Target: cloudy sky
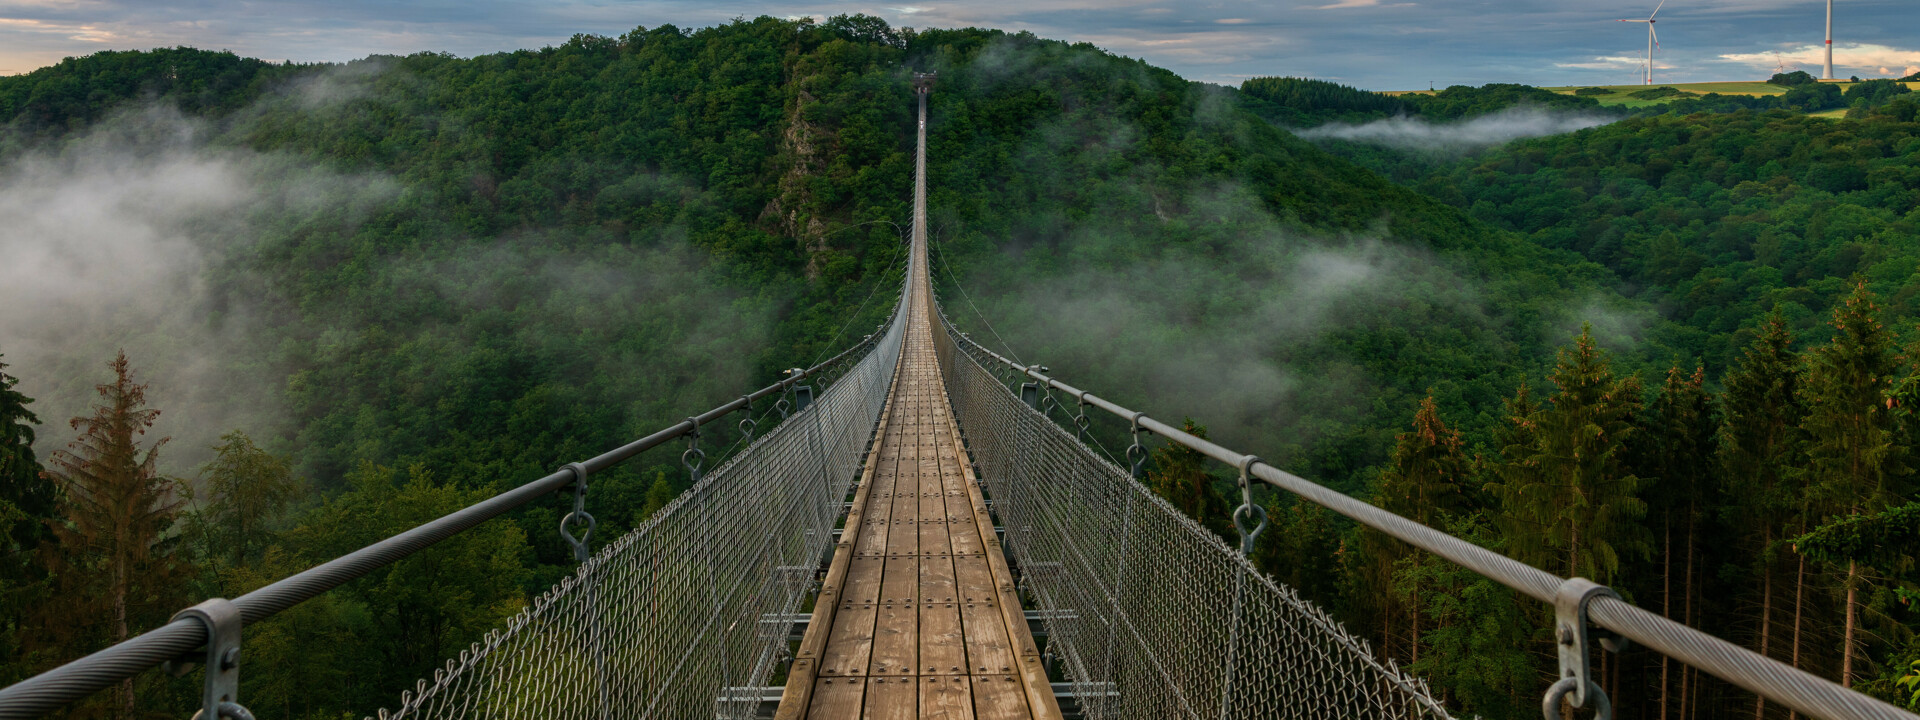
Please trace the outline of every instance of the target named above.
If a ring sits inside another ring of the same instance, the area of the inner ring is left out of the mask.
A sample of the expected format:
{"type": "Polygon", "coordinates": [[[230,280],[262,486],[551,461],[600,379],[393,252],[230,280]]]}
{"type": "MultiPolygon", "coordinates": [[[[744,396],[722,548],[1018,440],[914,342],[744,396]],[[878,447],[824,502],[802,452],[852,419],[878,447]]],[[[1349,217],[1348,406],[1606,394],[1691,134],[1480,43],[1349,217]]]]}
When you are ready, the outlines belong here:
{"type": "MultiPolygon", "coordinates": [[[[1413,89],[1435,85],[1519,82],[1539,85],[1635,83],[1645,48],[1645,25],[1616,22],[1619,18],[1646,17],[1658,0],[1232,0],[1216,2],[1149,0],[897,0],[895,4],[758,0],[0,0],[0,74],[15,74],[99,50],[186,45],[275,60],[344,61],[367,55],[438,51],[469,55],[555,44],[577,33],[617,35],[639,26],[706,26],[740,16],[822,17],[843,13],[872,13],[897,26],[934,27],[977,26],[1030,30],[1044,37],[1090,42],[1117,53],[1142,58],[1192,79],[1226,83],[1264,74],[1328,78],[1371,89],[1413,89]]],[[[1661,47],[1656,53],[1656,80],[1678,82],[1759,78],[1783,63],[1817,73],[1824,11],[1822,0],[1671,0],[1658,15],[1661,47]]],[[[1920,3],[1913,0],[1836,0],[1836,74],[1866,77],[1920,72],[1920,3]]]]}

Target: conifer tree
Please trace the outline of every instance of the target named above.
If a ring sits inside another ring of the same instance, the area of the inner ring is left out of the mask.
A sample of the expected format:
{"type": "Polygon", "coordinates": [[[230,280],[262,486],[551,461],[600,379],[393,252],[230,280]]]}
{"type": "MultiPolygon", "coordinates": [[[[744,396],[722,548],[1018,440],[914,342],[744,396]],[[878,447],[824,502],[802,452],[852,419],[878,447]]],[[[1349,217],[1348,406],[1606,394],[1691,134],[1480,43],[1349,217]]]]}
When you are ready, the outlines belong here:
{"type": "Polygon", "coordinates": [[[0,664],[0,686],[22,679],[32,666],[31,659],[23,657],[18,637],[28,609],[44,589],[46,577],[42,566],[34,562],[31,551],[47,536],[45,521],[55,514],[57,493],[51,482],[41,475],[42,469],[32,449],[38,418],[26,407],[34,401],[14,388],[19,380],[5,373],[6,364],[0,361],[0,656],[8,659],[0,664]]]}
{"type": "MultiPolygon", "coordinates": [[[[64,488],[64,522],[53,524],[53,570],[60,587],[57,603],[49,603],[46,629],[67,628],[117,642],[127,639],[145,620],[164,619],[179,603],[184,566],[175,555],[168,533],[181,503],[174,495],[174,482],[156,472],[157,451],[168,439],[164,437],[143,449],[138,438],[152,426],[159,411],[145,408],[145,386],[135,382],[124,351],[110,363],[115,382],[96,386],[102,401],[91,416],[74,418],[70,423],[80,437],[52,455],[46,475],[64,488]]],[[[131,678],[120,685],[120,715],[131,716],[135,705],[131,678]]]]}
{"type": "MultiPolygon", "coordinates": [[[[1710,495],[1716,488],[1712,453],[1716,423],[1711,398],[1705,390],[1705,369],[1698,366],[1689,374],[1676,365],[1671,367],[1643,422],[1643,457],[1639,463],[1646,495],[1659,510],[1661,584],[1660,593],[1662,614],[1692,627],[1699,625],[1695,612],[1699,575],[1696,571],[1696,539],[1702,512],[1712,500],[1710,495]]],[[[1689,667],[1680,666],[1678,714],[1689,718],[1696,678],[1689,667]]],[[[1661,718],[1667,717],[1672,687],[1669,676],[1674,663],[1662,655],[1660,678],[1661,718]]]]}
{"type": "MultiPolygon", "coordinates": [[[[1897,484],[1908,471],[1894,411],[1893,389],[1901,370],[1894,348],[1894,336],[1880,323],[1878,303],[1863,281],[1856,281],[1853,292],[1833,310],[1833,341],[1812,351],[1806,388],[1807,412],[1802,425],[1806,438],[1809,496],[1819,516],[1834,517],[1868,514],[1884,509],[1895,495],[1897,484]]],[[[1859,638],[1859,599],[1863,579],[1858,561],[1846,562],[1841,684],[1851,688],[1859,638]]]]}
{"type": "MultiPolygon", "coordinates": [[[[1804,359],[1792,349],[1793,337],[1784,317],[1777,311],[1767,317],[1758,336],[1724,380],[1723,423],[1718,439],[1718,455],[1730,524],[1739,533],[1736,557],[1751,558],[1758,585],[1759,616],[1752,649],[1771,658],[1777,651],[1772,639],[1778,622],[1775,599],[1780,587],[1775,581],[1780,557],[1777,548],[1781,530],[1794,521],[1801,494],[1790,470],[1801,465],[1799,428],[1806,411],[1800,391],[1805,371],[1804,359]]],[[[1755,720],[1765,717],[1766,698],[1756,697],[1755,720]]],[[[1805,572],[1797,572],[1793,580],[1796,600],[1803,595],[1799,586],[1805,572]]]]}
{"type": "Polygon", "coordinates": [[[1551,379],[1559,389],[1546,406],[1521,416],[1531,403],[1524,389],[1508,407],[1515,414],[1494,480],[1487,490],[1501,501],[1508,524],[1507,536],[1520,558],[1604,583],[1618,570],[1623,553],[1643,553],[1647,546],[1646,531],[1637,523],[1647,509],[1637,493],[1640,480],[1626,468],[1625,448],[1634,431],[1633,417],[1640,407],[1638,380],[1631,378],[1616,378],[1587,326],[1571,348],[1563,348],[1551,379]]]}
{"type": "MultiPolygon", "coordinates": [[[[37,519],[51,517],[55,509],[57,491],[51,482],[41,476],[41,468],[32,447],[36,437],[34,427],[40,420],[26,407],[34,401],[15,389],[19,379],[5,373],[6,363],[0,361],[0,507],[10,507],[26,518],[37,519]]],[[[39,529],[37,522],[17,524],[9,535],[19,547],[26,547],[38,541],[39,529]]]]}
{"type": "MultiPolygon", "coordinates": [[[[1463,493],[1472,468],[1459,433],[1441,421],[1431,390],[1417,409],[1410,431],[1397,435],[1393,455],[1374,492],[1375,505],[1430,527],[1441,527],[1468,506],[1463,493]]],[[[1403,591],[1371,593],[1383,606],[1380,613],[1383,626],[1383,652],[1390,652],[1395,616],[1404,616],[1408,624],[1408,662],[1418,661],[1421,632],[1421,585],[1418,577],[1407,580],[1403,591]]],[[[1372,568],[1368,574],[1377,584],[1382,577],[1391,583],[1395,567],[1414,552],[1409,547],[1369,528],[1361,531],[1362,553],[1372,568]]],[[[1397,588],[1379,587],[1373,590],[1392,590],[1397,588]]]]}

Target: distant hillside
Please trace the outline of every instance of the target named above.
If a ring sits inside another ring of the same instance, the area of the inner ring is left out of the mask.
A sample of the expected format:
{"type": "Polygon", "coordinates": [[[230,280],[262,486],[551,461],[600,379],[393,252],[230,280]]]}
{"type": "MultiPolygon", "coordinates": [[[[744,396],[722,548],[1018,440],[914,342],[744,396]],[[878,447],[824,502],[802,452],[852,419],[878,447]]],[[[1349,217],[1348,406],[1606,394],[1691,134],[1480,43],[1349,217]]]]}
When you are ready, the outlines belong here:
{"type": "Polygon", "coordinates": [[[1262,77],[1245,80],[1239,88],[1248,109],[1287,127],[1309,127],[1328,122],[1357,122],[1405,115],[1436,121],[1459,120],[1520,106],[1557,110],[1590,111],[1600,109],[1600,103],[1586,97],[1572,96],[1520,84],[1489,84],[1481,87],[1453,86],[1431,93],[1408,93],[1392,95],[1358,89],[1326,81],[1297,78],[1262,77]]]}

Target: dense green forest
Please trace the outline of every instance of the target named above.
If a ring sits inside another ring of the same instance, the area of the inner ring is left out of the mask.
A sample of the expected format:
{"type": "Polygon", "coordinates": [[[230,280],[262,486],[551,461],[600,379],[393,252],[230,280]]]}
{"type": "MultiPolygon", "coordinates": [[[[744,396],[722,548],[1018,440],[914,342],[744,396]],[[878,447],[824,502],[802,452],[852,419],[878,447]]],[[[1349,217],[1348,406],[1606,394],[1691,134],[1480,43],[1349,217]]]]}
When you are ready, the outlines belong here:
{"type": "MultiPolygon", "coordinates": [[[[256,587],[714,405],[847,345],[884,315],[910,203],[913,70],[940,73],[929,107],[929,184],[937,278],[948,315],[1001,350],[1157,417],[1191,416],[1219,441],[1548,569],[1613,583],[1640,604],[1888,699],[1919,652],[1912,571],[1916,374],[1909,361],[1914,181],[1911,100],[1876,96],[1839,123],[1776,110],[1650,115],[1465,156],[1430,156],[1296,137],[1287,128],[1411,115],[1442,124],[1517,107],[1594,113],[1594,101],[1510,84],[1393,98],[1314,81],[1262,79],[1236,89],[1199,83],[1092,47],[988,30],[906,30],[857,15],[818,22],[764,18],[693,30],[668,26],[468,59],[428,53],[334,65],[280,65],[190,49],[100,53],[0,81],[0,178],[86,175],[91,155],[138,169],[217,166],[247,189],[218,222],[193,214],[177,223],[206,259],[172,337],[133,334],[75,361],[0,346],[0,573],[0,683],[11,682],[158,624],[192,600],[256,587]],[[144,373],[170,378],[182,334],[223,338],[216,376],[273,402],[194,449],[146,433],[185,401],[144,373]],[[143,514],[132,533],[86,498],[118,492],[143,514]]],[[[313,718],[371,713],[570,569],[552,499],[250,629],[243,694],[262,717],[313,718]]],[[[1304,505],[1266,495],[1275,522],[1254,559],[1430,681],[1464,716],[1533,717],[1553,670],[1545,607],[1304,505]]],[[[1785,712],[1638,649],[1602,665],[1622,717],[1787,716],[1785,712]]],[[[602,542],[658,509],[688,480],[665,456],[639,459],[595,482],[602,542]]],[[[1224,472],[1162,450],[1150,482],[1207,526],[1224,530],[1224,472]]],[[[76,716],[131,716],[185,708],[196,686],[155,673],[73,710],[76,716]]]]}

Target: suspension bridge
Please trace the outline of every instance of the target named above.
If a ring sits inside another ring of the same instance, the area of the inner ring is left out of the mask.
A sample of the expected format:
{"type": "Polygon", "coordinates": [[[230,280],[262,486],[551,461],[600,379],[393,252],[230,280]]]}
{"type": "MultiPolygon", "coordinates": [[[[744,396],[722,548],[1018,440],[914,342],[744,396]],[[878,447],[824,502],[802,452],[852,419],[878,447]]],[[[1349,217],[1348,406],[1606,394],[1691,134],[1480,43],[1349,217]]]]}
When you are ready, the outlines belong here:
{"type": "Polygon", "coordinates": [[[1250,489],[1262,483],[1285,490],[1552,605],[1560,677],[1541,691],[1544,718],[1560,718],[1562,702],[1610,717],[1607,696],[1588,674],[1593,654],[1637,643],[1815,718],[1917,720],[1912,714],[1630,605],[1608,589],[1580,578],[1561,578],[1376,508],[1061,382],[1040,366],[1015,363],[961,334],[942,314],[929,282],[925,187],[927,75],[915,75],[918,115],[911,241],[898,303],[883,326],[834,358],[681,423],[240,597],[203,601],[160,628],[0,690],[0,718],[37,718],[158,666],[204,674],[198,718],[252,719],[239,688],[244,627],[546,495],[571,492],[573,503],[558,530],[574,549],[578,570],[376,714],[380,718],[777,718],[781,720],[1081,718],[1375,718],[1448,720],[1454,716],[1424,682],[1378,656],[1321,609],[1254,569],[1246,554],[1267,522],[1250,489]],[[1185,446],[1238,470],[1242,504],[1233,514],[1239,545],[1228,545],[1142,485],[1143,434],[1185,446]],[[591,475],[676,441],[693,486],[633,531],[592,553],[591,475]],[[1086,444],[1089,409],[1125,421],[1134,435],[1124,467],[1086,444]],[[708,472],[700,430],[744,411],[745,447],[708,472]],[[753,404],[771,399],[782,421],[756,435],[753,404]]]}

